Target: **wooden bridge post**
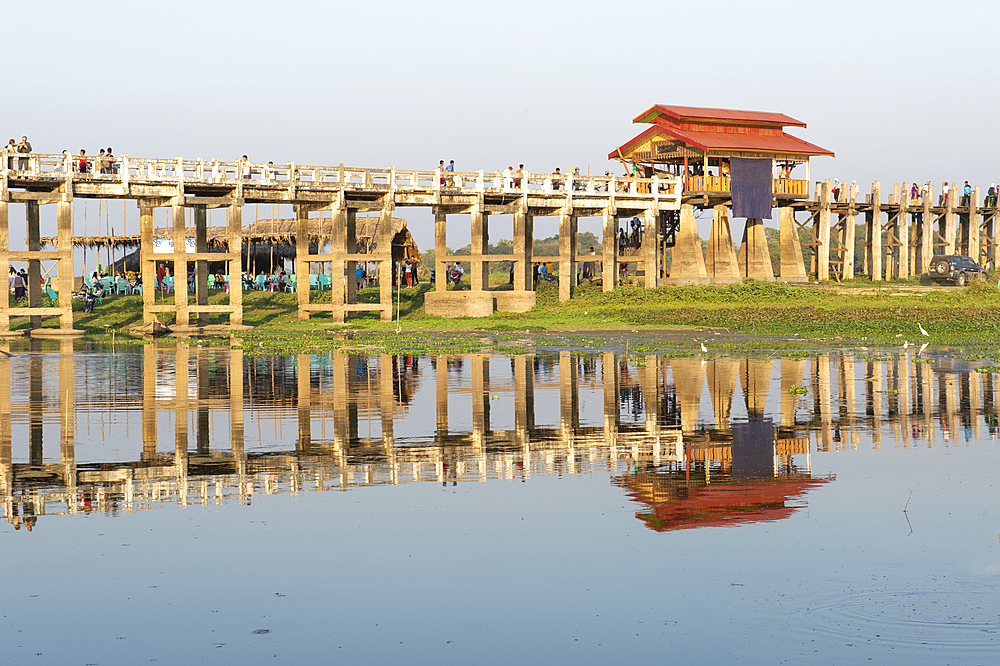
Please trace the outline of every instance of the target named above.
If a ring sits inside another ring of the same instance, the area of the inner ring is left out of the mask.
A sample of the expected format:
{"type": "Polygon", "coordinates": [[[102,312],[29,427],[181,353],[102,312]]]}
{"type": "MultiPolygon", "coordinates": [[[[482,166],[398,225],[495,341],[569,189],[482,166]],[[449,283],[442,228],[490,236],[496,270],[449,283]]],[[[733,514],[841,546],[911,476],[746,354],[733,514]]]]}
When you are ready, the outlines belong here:
{"type": "MultiPolygon", "coordinates": [[[[153,311],[157,292],[156,268],[154,250],[154,208],[145,200],[140,199],[138,203],[140,220],[140,270],[142,282],[143,316],[143,325],[151,325],[156,319],[156,315],[153,311]]],[[[86,282],[86,274],[83,278],[86,282]]]]}
{"type": "Polygon", "coordinates": [[[559,215],[559,244],[560,254],[558,283],[559,287],[559,299],[563,302],[568,301],[576,284],[577,227],[577,217],[572,213],[572,209],[562,209],[559,215]]]}
{"type": "Polygon", "coordinates": [[[705,261],[706,272],[711,284],[728,284],[740,281],[740,271],[731,232],[731,228],[728,213],[728,207],[724,205],[716,205],[713,211],[713,221],[705,261]]]}
{"type": "Polygon", "coordinates": [[[682,204],[680,210],[680,218],[675,247],[673,248],[670,272],[670,281],[674,284],[707,284],[709,281],[693,206],[689,204],[682,204]]]}
{"type": "Polygon", "coordinates": [[[794,220],[795,210],[789,206],[784,206],[779,209],[780,234],[779,238],[780,250],[780,271],[779,282],[807,282],[808,278],[805,270],[800,241],[798,235],[798,228],[794,220]]]}
{"type": "MultiPolygon", "coordinates": [[[[308,214],[303,205],[295,205],[294,210],[296,218],[296,269],[298,316],[299,320],[308,320],[310,315],[307,307],[310,302],[310,264],[308,260],[309,250],[308,221],[308,214]]],[[[333,212],[333,227],[336,231],[339,216],[343,209],[338,207],[333,212]]],[[[331,301],[334,301],[333,293],[331,293],[331,301]]],[[[231,293],[233,288],[231,283],[231,293]]]]}
{"type": "MultiPolygon", "coordinates": [[[[27,214],[27,248],[29,252],[41,252],[39,202],[29,200],[26,204],[27,214]]],[[[37,258],[28,259],[28,267],[27,272],[28,278],[27,291],[29,308],[35,308],[40,307],[41,297],[41,261],[37,258]]],[[[29,316],[29,328],[33,330],[41,326],[41,316],[29,316]]]]}
{"type": "Polygon", "coordinates": [[[617,256],[619,252],[617,248],[617,218],[610,206],[605,208],[602,214],[602,291],[607,292],[611,291],[617,286],[618,268],[617,256]]]}
{"type": "Polygon", "coordinates": [[[921,256],[916,270],[921,274],[927,271],[933,254],[934,240],[934,216],[932,210],[934,198],[934,190],[933,186],[928,184],[927,189],[922,198],[922,225],[921,223],[922,235],[920,241],[920,250],[921,256]]]}
{"type": "Polygon", "coordinates": [[[771,282],[775,280],[762,219],[758,218],[746,218],[742,242],[738,255],[741,277],[750,278],[771,282]]]}
{"type": "MultiPolygon", "coordinates": [[[[442,207],[435,207],[433,210],[435,221],[434,225],[435,229],[435,290],[443,292],[447,290],[448,279],[447,268],[448,263],[445,259],[448,253],[447,242],[447,214],[442,207]]],[[[437,178],[434,183],[438,183],[437,178]]]]}
{"type": "Polygon", "coordinates": [[[489,266],[487,257],[489,250],[488,240],[489,236],[488,226],[489,220],[489,214],[478,206],[471,214],[471,245],[470,268],[470,287],[472,291],[480,291],[489,290],[489,266]]]}
{"type": "MultiPolygon", "coordinates": [[[[9,205],[6,200],[0,199],[0,267],[5,271],[10,264],[8,259],[9,245],[9,205]]],[[[10,334],[9,298],[0,298],[0,337],[7,336],[10,334]]],[[[9,382],[0,384],[0,392],[9,393],[9,382]]],[[[9,424],[9,418],[6,422],[9,424]]]]}
{"type": "Polygon", "coordinates": [[[897,278],[905,279],[910,276],[910,248],[909,229],[908,194],[904,183],[897,201],[898,209],[895,226],[898,245],[894,250],[894,260],[897,278]]]}
{"type": "Polygon", "coordinates": [[[951,255],[955,254],[956,248],[957,222],[956,206],[957,192],[957,185],[952,183],[948,192],[947,199],[945,203],[945,226],[943,235],[944,239],[944,249],[943,254],[951,255]]]}
{"type": "Polygon", "coordinates": [[[516,258],[514,264],[514,291],[534,291],[532,264],[533,248],[532,244],[533,238],[533,217],[525,210],[513,214],[513,252],[516,258]]]}
{"type": "Polygon", "coordinates": [[[171,208],[172,214],[172,227],[174,268],[173,272],[174,282],[174,308],[176,315],[174,328],[185,329],[190,325],[188,298],[187,265],[186,254],[186,232],[185,209],[183,205],[174,204],[171,208]]]}
{"type": "MultiPolygon", "coordinates": [[[[242,307],[243,297],[242,270],[242,201],[233,201],[228,208],[228,252],[231,257],[228,262],[229,285],[229,302],[232,309],[229,318],[230,326],[243,326],[243,311],[242,307]]],[[[306,279],[306,289],[308,289],[308,279],[306,279]]]]}
{"type": "MultiPolygon", "coordinates": [[[[207,241],[207,208],[203,205],[196,205],[194,209],[195,235],[195,251],[200,254],[208,252],[207,241]]],[[[195,282],[196,304],[202,306],[208,306],[208,261],[202,258],[195,261],[195,282]]],[[[198,312],[197,321],[199,326],[209,325],[209,316],[207,312],[198,312]]]]}
{"type": "Polygon", "coordinates": [[[882,247],[881,198],[880,181],[876,181],[872,184],[871,195],[871,207],[866,216],[866,231],[867,271],[872,281],[882,281],[882,247]]]}
{"type": "Polygon", "coordinates": [[[819,207],[816,224],[816,234],[817,246],[815,250],[816,256],[817,280],[822,281],[829,281],[830,247],[831,197],[831,179],[827,179],[820,184],[819,201],[819,207]]]}
{"type": "Polygon", "coordinates": [[[980,257],[980,213],[978,204],[980,193],[979,188],[977,185],[973,190],[968,209],[968,242],[965,254],[978,262],[980,257]]]}
{"type": "Polygon", "coordinates": [[[392,270],[393,263],[392,254],[393,225],[392,218],[393,208],[385,205],[379,212],[379,230],[377,259],[379,263],[379,275],[380,303],[383,307],[380,318],[382,322],[393,321],[393,297],[392,270]]]}
{"type": "MultiPolygon", "coordinates": [[[[56,281],[58,292],[58,301],[57,305],[62,311],[60,318],[60,328],[65,331],[73,328],[74,318],[72,308],[73,286],[73,232],[72,201],[64,200],[57,203],[57,240],[59,256],[57,267],[57,276],[56,281]]],[[[0,261],[0,265],[6,267],[7,263],[0,261]]]]}
{"type": "Polygon", "coordinates": [[[848,204],[847,215],[843,219],[843,245],[845,249],[843,261],[842,275],[842,279],[846,280],[854,278],[856,268],[855,261],[857,198],[858,190],[852,186],[848,186],[848,204]]]}

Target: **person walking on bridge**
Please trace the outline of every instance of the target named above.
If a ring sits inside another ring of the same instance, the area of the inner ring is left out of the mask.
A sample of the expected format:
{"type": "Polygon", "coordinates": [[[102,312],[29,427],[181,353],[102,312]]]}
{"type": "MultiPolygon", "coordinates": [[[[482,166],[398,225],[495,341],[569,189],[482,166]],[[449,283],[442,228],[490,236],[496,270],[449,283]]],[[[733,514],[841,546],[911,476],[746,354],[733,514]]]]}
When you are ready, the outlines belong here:
{"type": "Polygon", "coordinates": [[[964,183],[963,194],[961,206],[966,207],[970,205],[971,200],[972,188],[967,180],[964,183]]]}

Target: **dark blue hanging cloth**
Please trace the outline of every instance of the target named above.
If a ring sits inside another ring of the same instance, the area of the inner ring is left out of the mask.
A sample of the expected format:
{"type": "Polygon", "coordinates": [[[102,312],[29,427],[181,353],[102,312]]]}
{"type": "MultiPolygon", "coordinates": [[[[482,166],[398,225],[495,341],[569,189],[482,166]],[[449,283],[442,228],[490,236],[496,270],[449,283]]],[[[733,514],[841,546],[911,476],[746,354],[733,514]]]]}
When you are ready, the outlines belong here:
{"type": "Polygon", "coordinates": [[[739,158],[730,158],[732,205],[733,217],[748,218],[771,219],[773,195],[772,160],[739,158]]]}

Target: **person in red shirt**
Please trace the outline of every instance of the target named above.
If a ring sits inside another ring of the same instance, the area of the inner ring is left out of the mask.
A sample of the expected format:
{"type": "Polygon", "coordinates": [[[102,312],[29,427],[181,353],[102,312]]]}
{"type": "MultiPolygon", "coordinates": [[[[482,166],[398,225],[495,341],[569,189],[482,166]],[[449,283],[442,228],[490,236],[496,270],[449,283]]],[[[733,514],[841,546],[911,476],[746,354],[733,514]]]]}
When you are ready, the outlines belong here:
{"type": "Polygon", "coordinates": [[[165,265],[162,262],[158,267],[156,272],[157,282],[157,289],[162,292],[163,288],[163,283],[166,273],[165,265]]]}

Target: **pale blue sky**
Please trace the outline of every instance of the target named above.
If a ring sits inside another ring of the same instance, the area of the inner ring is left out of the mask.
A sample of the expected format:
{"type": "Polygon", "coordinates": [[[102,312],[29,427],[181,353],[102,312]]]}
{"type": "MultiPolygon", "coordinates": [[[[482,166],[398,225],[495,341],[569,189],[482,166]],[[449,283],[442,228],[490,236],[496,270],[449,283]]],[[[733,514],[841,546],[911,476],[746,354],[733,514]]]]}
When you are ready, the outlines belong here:
{"type": "MultiPolygon", "coordinates": [[[[245,152],[255,161],[431,168],[440,159],[455,159],[459,170],[492,170],[523,162],[530,171],[577,166],[598,174],[611,167],[605,155],[643,129],[630,119],[656,102],[782,112],[809,123],[797,135],[834,151],[838,157],[814,159],[812,178],[856,179],[864,192],[872,182],[968,180],[985,188],[1000,177],[992,157],[1000,147],[993,125],[998,101],[995,33],[1000,13],[995,3],[749,2],[502,2],[498,3],[253,1],[221,2],[179,0],[171,3],[91,2],[4,3],[3,51],[9,59],[0,78],[7,93],[0,108],[0,133],[29,136],[37,153],[113,146],[120,154],[234,159],[245,152]]],[[[429,216],[400,210],[414,220],[422,247],[431,243],[429,216]]]]}

